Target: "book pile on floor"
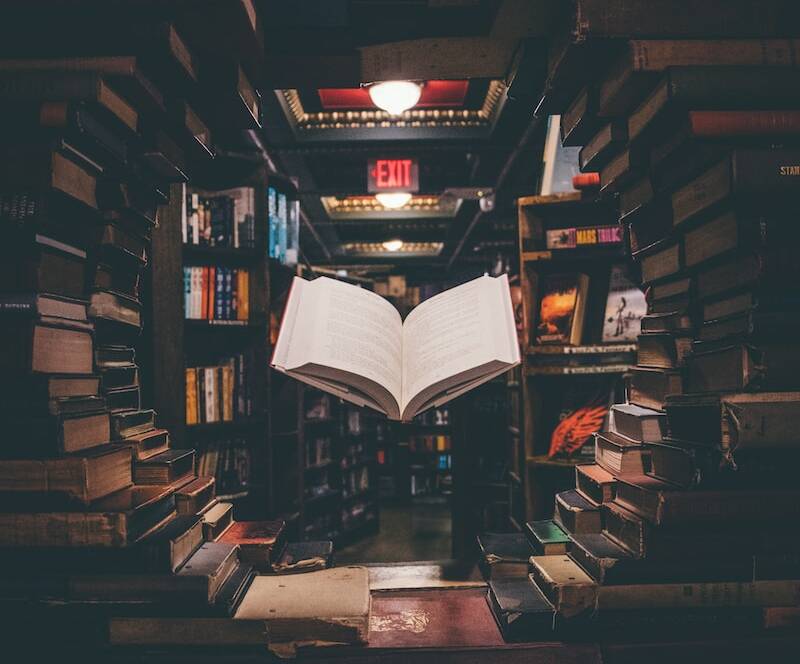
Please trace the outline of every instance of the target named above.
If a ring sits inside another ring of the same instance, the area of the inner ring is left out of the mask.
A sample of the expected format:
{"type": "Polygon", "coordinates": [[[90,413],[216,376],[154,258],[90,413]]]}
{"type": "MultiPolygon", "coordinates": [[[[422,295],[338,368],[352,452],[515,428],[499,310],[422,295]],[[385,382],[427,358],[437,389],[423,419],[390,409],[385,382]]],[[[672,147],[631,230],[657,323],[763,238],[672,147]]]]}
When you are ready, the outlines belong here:
{"type": "Polygon", "coordinates": [[[800,503],[794,472],[800,451],[800,437],[794,426],[800,407],[800,359],[793,336],[798,316],[797,212],[800,192],[800,89],[795,57],[799,43],[785,40],[626,41],[617,62],[579,95],[563,115],[564,142],[581,146],[581,169],[600,172],[600,197],[615,197],[649,303],[638,346],[638,362],[629,379],[628,403],[612,406],[608,430],[595,435],[596,464],[576,467],[576,488],[556,495],[555,521],[571,539],[566,552],[531,557],[529,578],[519,574],[526,542],[518,545],[505,568],[517,567],[516,579],[490,578],[489,604],[508,640],[533,640],[547,633],[675,637],[757,633],[790,607],[796,621],[800,583],[800,540],[796,527],[800,503]]]}
{"type": "MultiPolygon", "coordinates": [[[[204,632],[240,644],[262,644],[298,640],[365,642],[370,603],[367,572],[360,568],[332,569],[331,542],[285,543],[284,522],[233,522],[233,505],[216,500],[214,477],[197,477],[195,450],[172,448],[168,431],[157,426],[157,413],[142,406],[136,348],[143,327],[141,293],[159,206],[168,202],[171,183],[185,181],[183,152],[209,151],[208,133],[181,97],[164,99],[160,91],[177,96],[194,84],[193,57],[173,26],[113,23],[122,35],[150,35],[133,49],[147,51],[145,56],[0,60],[0,96],[5,121],[0,136],[0,254],[0,315],[3,343],[0,353],[0,409],[6,433],[0,454],[0,602],[4,608],[6,647],[23,642],[30,652],[66,644],[97,645],[111,643],[157,643],[177,620],[220,619],[219,629],[204,632]],[[162,51],[172,53],[156,66],[140,69],[162,51]],[[352,616],[352,621],[338,629],[330,617],[352,616]],[[309,587],[314,587],[315,605],[305,606],[309,587]],[[152,624],[167,619],[165,633],[152,624]],[[280,628],[266,633],[275,618],[280,628]],[[38,641],[46,624],[47,642],[38,641]],[[184,109],[177,121],[172,108],[184,109]]],[[[245,394],[236,390],[232,375],[221,419],[247,408],[245,394]]],[[[234,3],[210,3],[222,16],[234,3]]],[[[203,633],[202,620],[193,629],[203,633]]]]}

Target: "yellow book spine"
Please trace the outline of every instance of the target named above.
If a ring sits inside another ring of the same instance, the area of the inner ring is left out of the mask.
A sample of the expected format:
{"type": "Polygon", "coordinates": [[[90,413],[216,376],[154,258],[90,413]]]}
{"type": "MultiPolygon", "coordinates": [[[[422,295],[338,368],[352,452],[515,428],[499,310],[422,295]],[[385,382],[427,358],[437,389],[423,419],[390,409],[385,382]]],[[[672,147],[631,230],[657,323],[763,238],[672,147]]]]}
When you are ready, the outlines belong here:
{"type": "Polygon", "coordinates": [[[196,368],[187,368],[185,373],[186,411],[186,424],[191,425],[198,424],[199,420],[198,415],[197,386],[197,377],[196,368]]]}

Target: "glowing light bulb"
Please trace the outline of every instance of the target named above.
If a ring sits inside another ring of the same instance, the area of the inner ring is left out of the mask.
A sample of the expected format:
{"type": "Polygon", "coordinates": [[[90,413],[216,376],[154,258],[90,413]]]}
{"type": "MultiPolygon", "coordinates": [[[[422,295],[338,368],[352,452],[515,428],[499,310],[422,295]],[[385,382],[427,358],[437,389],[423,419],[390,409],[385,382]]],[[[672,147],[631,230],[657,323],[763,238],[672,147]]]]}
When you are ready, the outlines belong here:
{"type": "Polygon", "coordinates": [[[403,207],[411,200],[412,196],[410,192],[383,192],[375,195],[376,200],[385,208],[390,209],[398,209],[403,207]]]}
{"type": "Polygon", "coordinates": [[[368,91],[372,102],[379,108],[393,115],[399,115],[416,105],[420,98],[422,89],[419,84],[409,81],[385,81],[368,86],[368,91]]]}
{"type": "Polygon", "coordinates": [[[400,250],[404,245],[403,241],[398,239],[386,241],[382,243],[383,248],[390,252],[395,252],[400,250]]]}

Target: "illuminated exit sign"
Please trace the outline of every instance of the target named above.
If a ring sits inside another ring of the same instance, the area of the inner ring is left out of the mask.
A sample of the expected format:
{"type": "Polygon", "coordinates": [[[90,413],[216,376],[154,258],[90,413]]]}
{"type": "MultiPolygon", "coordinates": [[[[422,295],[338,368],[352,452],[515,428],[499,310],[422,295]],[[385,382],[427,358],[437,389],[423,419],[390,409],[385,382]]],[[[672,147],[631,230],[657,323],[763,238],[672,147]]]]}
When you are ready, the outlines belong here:
{"type": "Polygon", "coordinates": [[[418,163],[416,159],[406,158],[402,159],[369,159],[368,164],[368,193],[391,192],[396,192],[400,191],[414,193],[419,191],[419,174],[418,163]]]}

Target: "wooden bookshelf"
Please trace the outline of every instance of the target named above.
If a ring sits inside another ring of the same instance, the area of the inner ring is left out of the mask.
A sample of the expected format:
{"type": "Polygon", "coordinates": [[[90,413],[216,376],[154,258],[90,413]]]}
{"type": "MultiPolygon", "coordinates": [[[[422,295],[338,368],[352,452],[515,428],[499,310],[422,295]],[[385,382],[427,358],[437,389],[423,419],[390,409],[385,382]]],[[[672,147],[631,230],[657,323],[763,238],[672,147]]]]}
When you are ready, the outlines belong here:
{"type": "MultiPolygon", "coordinates": [[[[388,422],[384,416],[367,408],[359,408],[276,371],[270,369],[270,390],[271,406],[270,431],[274,468],[271,492],[274,515],[289,521],[292,535],[297,539],[332,539],[339,548],[364,536],[376,533],[379,527],[377,448],[388,435],[388,422]],[[311,462],[307,450],[319,439],[327,440],[327,456],[311,462]],[[325,402],[325,412],[310,413],[316,402],[325,402]],[[357,475],[367,483],[351,482],[351,474],[357,475]],[[324,485],[326,490],[313,490],[324,485]]],[[[312,279],[314,274],[288,268],[272,258],[267,262],[272,285],[271,322],[273,341],[279,325],[292,279],[298,273],[312,279]]]]}
{"type": "Polygon", "coordinates": [[[378,414],[354,406],[276,372],[272,372],[273,407],[275,412],[271,432],[275,468],[273,490],[276,514],[283,518],[291,514],[298,514],[293,526],[299,539],[333,539],[339,547],[369,533],[377,532],[379,525],[375,452],[375,443],[382,437],[379,428],[385,428],[387,420],[378,414]],[[310,409],[323,402],[327,412],[323,417],[310,415],[310,409]],[[325,451],[321,459],[316,457],[317,440],[325,451]]]}
{"type": "Polygon", "coordinates": [[[602,342],[602,329],[612,265],[626,263],[625,243],[554,249],[547,246],[547,231],[556,229],[613,226],[618,222],[610,204],[579,193],[564,193],[545,196],[518,198],[520,279],[523,295],[523,329],[521,341],[524,349],[520,371],[519,425],[511,425],[519,431],[521,442],[513,485],[520,486],[524,497],[524,510],[518,509],[511,524],[552,517],[554,493],[574,486],[573,469],[577,459],[548,459],[551,434],[558,423],[557,413],[594,394],[608,394],[610,400],[622,400],[622,376],[635,365],[636,344],[632,342],[606,343],[602,342]],[[583,272],[589,279],[586,308],[580,345],[535,343],[540,284],[548,274],[583,272]]]}
{"type": "MultiPolygon", "coordinates": [[[[179,184],[172,187],[169,208],[154,236],[153,282],[160,286],[153,292],[154,310],[155,405],[176,446],[197,447],[199,458],[207,447],[216,441],[235,440],[243,442],[249,456],[249,478],[244,486],[221,487],[221,492],[237,503],[237,516],[266,518],[274,513],[274,465],[270,426],[270,372],[267,368],[270,356],[270,287],[275,268],[267,254],[269,228],[266,195],[270,179],[260,161],[247,160],[231,173],[206,169],[204,179],[194,180],[192,185],[179,184]],[[233,247],[186,243],[182,235],[187,195],[194,186],[208,194],[237,187],[252,187],[254,194],[254,230],[252,246],[233,247]],[[249,409],[245,415],[235,412],[232,420],[186,424],[186,368],[209,366],[241,353],[247,358],[249,409]],[[218,267],[245,270],[249,276],[247,320],[185,318],[183,267],[218,267]]],[[[285,187],[288,180],[281,179],[281,188],[285,187]]]]}

